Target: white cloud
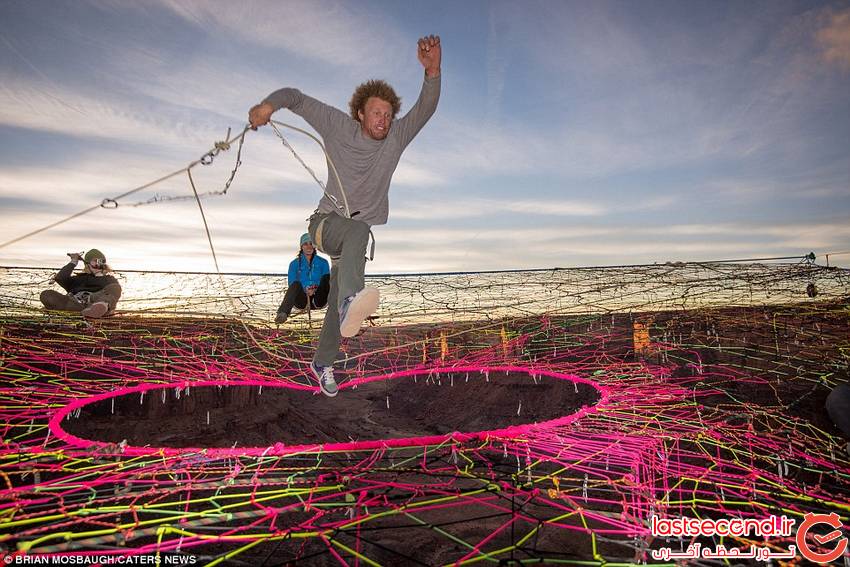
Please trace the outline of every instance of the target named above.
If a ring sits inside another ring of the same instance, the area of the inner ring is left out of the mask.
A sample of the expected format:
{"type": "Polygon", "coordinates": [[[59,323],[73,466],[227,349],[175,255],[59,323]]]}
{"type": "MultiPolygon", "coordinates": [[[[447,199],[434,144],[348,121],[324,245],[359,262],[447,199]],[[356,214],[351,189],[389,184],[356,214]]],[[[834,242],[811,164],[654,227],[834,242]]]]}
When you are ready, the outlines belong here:
{"type": "MultiPolygon", "coordinates": [[[[490,229],[472,230],[462,227],[392,230],[378,233],[378,263],[369,271],[444,271],[478,269],[493,269],[664,262],[669,261],[696,261],[773,256],[801,256],[813,249],[823,262],[824,253],[850,249],[850,228],[831,223],[809,225],[802,223],[779,227],[770,225],[756,226],[745,224],[657,226],[653,227],[584,225],[564,227],[514,228],[506,230],[496,226],[490,229]]],[[[842,258],[834,257],[831,264],[842,258]]]]}
{"type": "Polygon", "coordinates": [[[250,0],[237,3],[227,1],[189,0],[181,1],[163,0],[163,4],[180,16],[215,35],[272,48],[285,50],[293,57],[302,57],[339,68],[371,69],[375,54],[382,53],[382,59],[388,63],[399,60],[401,46],[409,47],[407,61],[415,54],[415,39],[402,37],[395,31],[396,27],[380,10],[355,4],[322,0],[289,0],[285,2],[266,2],[250,0]]]}
{"type": "MultiPolygon", "coordinates": [[[[154,109],[135,100],[122,99],[114,94],[91,95],[70,89],[54,92],[51,86],[40,86],[36,83],[22,79],[15,81],[14,87],[4,87],[0,93],[0,124],[11,127],[35,130],[82,138],[141,143],[168,148],[185,147],[187,142],[193,145],[201,145],[204,136],[199,134],[197,125],[185,123],[185,114],[179,121],[175,113],[163,108],[154,109]],[[79,113],[67,111],[69,106],[83,110],[79,113]]],[[[210,131],[206,139],[213,135],[210,131]]]]}
{"type": "Polygon", "coordinates": [[[504,125],[491,126],[478,123],[466,117],[448,116],[441,114],[439,107],[436,115],[403,156],[402,165],[406,167],[405,162],[422,169],[434,171],[440,178],[453,179],[475,176],[531,173],[541,169],[549,170],[552,162],[546,162],[557,150],[553,150],[543,131],[531,126],[520,126],[508,128],[504,125]]]}
{"type": "Polygon", "coordinates": [[[391,218],[399,220],[406,219],[424,220],[431,219],[455,219],[497,215],[501,213],[507,215],[523,214],[577,217],[600,216],[606,213],[606,209],[595,201],[561,200],[556,201],[544,199],[537,200],[521,199],[506,200],[502,199],[484,199],[448,197],[443,193],[439,196],[434,196],[430,199],[400,199],[394,200],[391,212],[391,218]]]}
{"type": "Polygon", "coordinates": [[[817,32],[816,37],[822,48],[822,57],[825,62],[835,65],[850,72],[850,9],[841,11],[830,13],[827,24],[817,32]]]}

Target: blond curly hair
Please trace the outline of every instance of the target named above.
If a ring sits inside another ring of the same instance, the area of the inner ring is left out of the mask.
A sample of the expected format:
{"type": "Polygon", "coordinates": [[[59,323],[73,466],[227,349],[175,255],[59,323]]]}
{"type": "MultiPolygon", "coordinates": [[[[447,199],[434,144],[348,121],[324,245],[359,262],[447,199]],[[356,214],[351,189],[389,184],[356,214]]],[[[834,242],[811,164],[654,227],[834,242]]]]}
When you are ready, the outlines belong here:
{"type": "Polygon", "coordinates": [[[401,107],[401,99],[390,85],[383,80],[373,79],[359,85],[355,90],[349,103],[350,113],[353,119],[359,122],[360,120],[358,113],[364,111],[366,102],[372,97],[376,97],[387,102],[391,105],[394,119],[401,107]]]}

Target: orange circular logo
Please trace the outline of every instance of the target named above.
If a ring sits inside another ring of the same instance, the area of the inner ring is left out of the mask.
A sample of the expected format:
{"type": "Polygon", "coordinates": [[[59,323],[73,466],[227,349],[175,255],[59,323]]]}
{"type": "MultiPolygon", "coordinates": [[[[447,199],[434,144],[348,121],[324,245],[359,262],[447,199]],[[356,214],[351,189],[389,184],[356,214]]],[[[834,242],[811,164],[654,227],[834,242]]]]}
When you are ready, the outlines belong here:
{"type": "Polygon", "coordinates": [[[848,545],[848,539],[842,535],[840,530],[843,526],[837,513],[821,514],[807,513],[799,527],[796,534],[797,549],[805,559],[819,563],[828,563],[835,560],[843,555],[848,545]],[[827,552],[819,553],[811,548],[807,539],[808,532],[817,524],[826,524],[835,529],[825,535],[811,534],[814,541],[821,545],[826,544],[839,538],[842,538],[834,549],[827,552]]]}

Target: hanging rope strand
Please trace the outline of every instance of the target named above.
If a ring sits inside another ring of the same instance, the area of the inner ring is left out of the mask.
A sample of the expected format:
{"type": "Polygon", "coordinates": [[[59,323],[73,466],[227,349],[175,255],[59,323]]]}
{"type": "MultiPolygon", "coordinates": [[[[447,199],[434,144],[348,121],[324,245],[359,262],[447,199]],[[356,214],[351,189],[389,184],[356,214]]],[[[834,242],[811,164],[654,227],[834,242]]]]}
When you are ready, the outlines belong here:
{"type": "Polygon", "coordinates": [[[323,191],[335,205],[343,211],[346,218],[351,218],[347,197],[340,177],[334,164],[325,147],[321,141],[311,133],[307,131],[292,125],[272,120],[270,123],[273,130],[285,146],[314,179],[323,191]],[[282,134],[276,126],[283,126],[299,132],[308,136],[314,140],[321,148],[326,158],[330,170],[337,182],[344,204],[340,206],[335,196],[327,192],[325,183],[320,180],[312,169],[308,166],[282,134]]]}
{"type": "Polygon", "coordinates": [[[209,228],[199,196],[192,176],[191,169],[188,169],[187,173],[191,187],[198,205],[205,230],[210,249],[216,270],[220,279],[222,274],[221,274],[214,246],[212,240],[209,228]]]}

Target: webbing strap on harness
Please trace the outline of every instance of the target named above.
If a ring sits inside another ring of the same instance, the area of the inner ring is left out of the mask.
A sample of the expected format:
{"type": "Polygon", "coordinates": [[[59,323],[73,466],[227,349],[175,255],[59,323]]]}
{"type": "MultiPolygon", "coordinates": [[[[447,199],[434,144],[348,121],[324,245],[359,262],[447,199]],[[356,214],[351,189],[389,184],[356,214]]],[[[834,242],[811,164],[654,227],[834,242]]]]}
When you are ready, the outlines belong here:
{"type": "MultiPolygon", "coordinates": [[[[314,238],[314,243],[317,249],[322,252],[327,254],[323,247],[322,242],[322,235],[323,227],[327,217],[323,217],[320,221],[316,228],[316,232],[314,238]]],[[[340,258],[331,255],[332,261],[336,261],[340,258]]]]}

